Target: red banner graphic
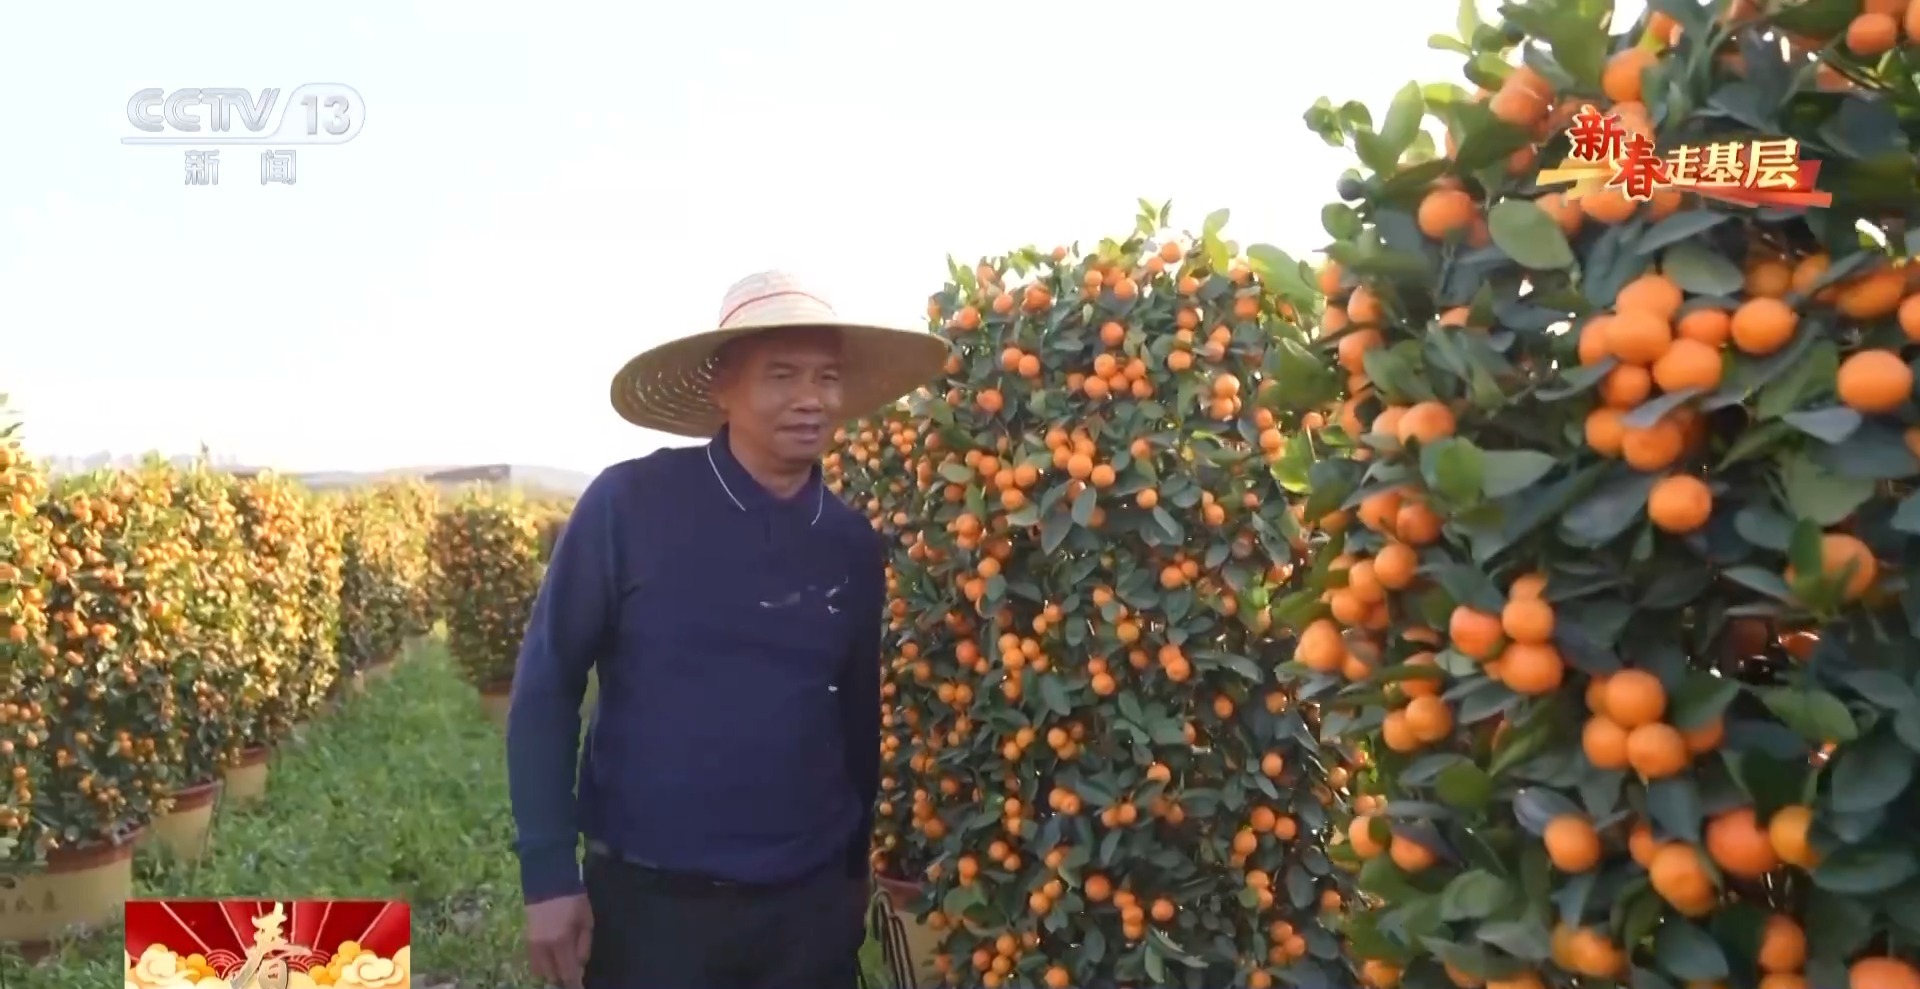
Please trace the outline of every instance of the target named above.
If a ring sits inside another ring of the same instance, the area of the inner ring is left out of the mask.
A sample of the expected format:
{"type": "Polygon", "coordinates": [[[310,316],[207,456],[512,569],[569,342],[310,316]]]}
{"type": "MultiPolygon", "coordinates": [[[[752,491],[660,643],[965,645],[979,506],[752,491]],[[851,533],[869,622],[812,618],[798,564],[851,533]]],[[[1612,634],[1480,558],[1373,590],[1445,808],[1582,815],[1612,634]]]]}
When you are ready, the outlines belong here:
{"type": "Polygon", "coordinates": [[[126,910],[127,989],[232,989],[236,975],[246,977],[239,989],[402,989],[410,985],[410,909],[405,902],[376,900],[173,899],[127,901],[126,910]]]}

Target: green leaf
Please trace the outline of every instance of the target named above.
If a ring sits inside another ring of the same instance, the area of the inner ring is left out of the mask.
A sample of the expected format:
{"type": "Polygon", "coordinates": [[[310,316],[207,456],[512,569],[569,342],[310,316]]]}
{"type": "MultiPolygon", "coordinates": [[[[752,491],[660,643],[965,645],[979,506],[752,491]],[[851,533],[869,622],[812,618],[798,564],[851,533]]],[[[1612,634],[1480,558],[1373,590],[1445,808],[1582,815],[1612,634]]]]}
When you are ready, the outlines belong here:
{"type": "Polygon", "coordinates": [[[1421,451],[1422,474],[1430,485],[1452,504],[1464,506],[1476,503],[1481,498],[1485,482],[1484,454],[1469,439],[1450,437],[1429,445],[1421,451]]]}
{"type": "Polygon", "coordinates": [[[1564,538],[1573,543],[1585,546],[1597,546],[1610,541],[1626,531],[1645,509],[1650,491],[1657,478],[1653,475],[1627,471],[1600,486],[1572,506],[1560,519],[1559,528],[1564,538]]]}
{"type": "Polygon", "coordinates": [[[1467,39],[1472,37],[1482,23],[1478,10],[1476,0],[1459,0],[1456,15],[1456,30],[1460,38],[1467,39]]]}
{"type": "Polygon", "coordinates": [[[1360,236],[1365,228],[1363,219],[1354,208],[1343,203],[1330,203],[1322,207],[1321,216],[1323,228],[1330,236],[1337,240],[1352,240],[1360,236]]]}
{"type": "Polygon", "coordinates": [[[1643,234],[1634,245],[1637,253],[1645,254],[1689,239],[1729,218],[1730,214],[1704,209],[1696,209],[1676,213],[1656,223],[1643,234]]]}
{"type": "Polygon", "coordinates": [[[1224,668],[1230,670],[1252,683],[1258,684],[1263,681],[1264,677],[1259,665],[1248,657],[1217,650],[1197,650],[1192,655],[1195,665],[1203,669],[1224,668]]]}
{"type": "Polygon", "coordinates": [[[1622,417],[1621,424],[1630,429],[1645,429],[1653,426],[1675,409],[1697,396],[1702,389],[1693,387],[1663,394],[1637,406],[1622,417]]]}
{"type": "Polygon", "coordinates": [[[1620,927],[1622,944],[1641,945],[1658,924],[1665,911],[1665,904],[1644,877],[1629,881],[1625,890],[1617,897],[1610,913],[1611,920],[1620,927]]]}
{"type": "Polygon", "coordinates": [[[1500,120],[1483,104],[1476,102],[1459,102],[1447,104],[1448,115],[1451,119],[1450,131],[1456,139],[1458,150],[1454,157],[1455,171],[1460,174],[1468,174],[1505,159],[1515,151],[1532,143],[1532,135],[1526,130],[1500,120]]]}
{"type": "Polygon", "coordinates": [[[1246,253],[1249,265],[1262,280],[1284,297],[1298,304],[1303,304],[1317,297],[1317,288],[1309,283],[1301,273],[1301,265],[1283,250],[1269,244],[1256,244],[1247,248],[1246,253]]]}
{"type": "Polygon", "coordinates": [[[1470,762],[1459,762],[1451,765],[1440,772],[1435,781],[1435,792],[1449,805],[1457,806],[1470,811],[1478,811],[1485,808],[1492,796],[1493,784],[1487,773],[1478,766],[1470,762]]]}
{"type": "Polygon", "coordinates": [[[1704,727],[1723,714],[1726,709],[1739,694],[1740,686],[1736,680],[1691,670],[1678,688],[1674,691],[1667,715],[1668,722],[1686,732],[1704,727]]]}
{"type": "Polygon", "coordinates": [[[1674,837],[1698,844],[1701,838],[1701,827],[1705,814],[1698,786],[1689,777],[1677,777],[1655,781],[1647,785],[1646,794],[1647,813],[1663,830],[1674,837]]]}
{"type": "Polygon", "coordinates": [[[1912,848],[1899,845],[1880,844],[1845,845],[1833,851],[1813,872],[1814,885],[1831,892],[1853,896],[1869,896],[1887,891],[1903,884],[1920,874],[1920,863],[1912,848]]]}
{"type": "Polygon", "coordinates": [[[1565,7],[1551,15],[1546,36],[1555,61],[1571,76],[1579,87],[1588,91],[1600,90],[1610,37],[1597,16],[1585,16],[1594,5],[1588,4],[1565,7]]]}
{"type": "Polygon", "coordinates": [[[1771,19],[1782,28],[1808,37],[1827,38],[1844,32],[1854,18],[1858,16],[1862,9],[1861,0],[1802,0],[1796,3],[1776,3],[1768,5],[1771,19]]]}
{"type": "Polygon", "coordinates": [[[1341,383],[1335,366],[1319,359],[1298,341],[1283,337],[1272,344],[1269,361],[1274,367],[1273,379],[1276,388],[1262,390],[1262,394],[1273,393],[1288,411],[1301,411],[1316,408],[1325,404],[1337,395],[1341,383]]]}
{"type": "Polygon", "coordinates": [[[1070,511],[1060,511],[1057,506],[1054,510],[1046,512],[1041,520],[1041,551],[1050,554],[1058,550],[1072,530],[1073,520],[1070,511]]]}
{"type": "Polygon", "coordinates": [[[1488,217],[1488,227],[1494,244],[1523,266],[1535,270],[1557,270],[1574,266],[1575,257],[1562,230],[1552,216],[1528,200],[1507,199],[1494,206],[1488,217]]]}
{"type": "Polygon", "coordinates": [[[1072,713],[1073,706],[1068,696],[1064,685],[1059,678],[1051,675],[1040,675],[1038,687],[1041,698],[1049,710],[1059,717],[1072,713]]]}
{"type": "Polygon", "coordinates": [[[1425,112],[1424,96],[1419,85],[1415,83],[1408,83],[1393,98],[1378,134],[1396,161],[1412,143],[1420,128],[1420,124],[1425,112]]]}
{"type": "Polygon", "coordinates": [[[1190,968],[1203,968],[1204,964],[1171,939],[1164,931],[1156,928],[1150,931],[1149,938],[1167,956],[1190,968]]]}
{"type": "Polygon", "coordinates": [[[941,477],[951,483],[960,484],[969,484],[975,480],[974,471],[963,464],[955,462],[948,462],[941,465],[938,472],[941,477]]]}
{"type": "Polygon", "coordinates": [[[1839,813],[1858,813],[1885,809],[1904,792],[1913,780],[1916,764],[1916,754],[1891,734],[1890,730],[1879,730],[1857,743],[1841,749],[1834,758],[1831,807],[1839,813]]]}
{"type": "Polygon", "coordinates": [[[1804,581],[1823,572],[1823,540],[1821,527],[1810,519],[1799,519],[1794,523],[1788,545],[1788,562],[1800,580],[1804,581]]]}
{"type": "Polygon", "coordinates": [[[977,885],[956,886],[947,892],[942,901],[942,910],[951,917],[962,917],[968,909],[983,904],[984,899],[977,885]]]}
{"type": "Polygon", "coordinates": [[[1654,955],[1662,970],[1690,981],[1712,981],[1726,978],[1729,973],[1727,960],[1720,946],[1711,935],[1682,918],[1674,917],[1667,920],[1655,934],[1654,955]]]}
{"type": "Polygon", "coordinates": [[[1440,907],[1442,919],[1447,921],[1476,920],[1490,915],[1514,897],[1516,891],[1500,877],[1484,870],[1471,870],[1454,877],[1442,891],[1440,907]]]}
{"type": "Polygon", "coordinates": [[[1859,730],[1852,714],[1839,698],[1823,690],[1783,686],[1756,688],[1762,702],[1786,725],[1804,738],[1817,742],[1849,742],[1859,737],[1859,730]]]}
{"type": "Polygon", "coordinates": [[[1219,209],[1207,215],[1203,221],[1202,236],[1207,238],[1216,237],[1224,228],[1229,219],[1230,213],[1229,209],[1219,209]]]}
{"type": "Polygon", "coordinates": [[[1484,924],[1475,932],[1480,940],[1518,957],[1534,961],[1541,961],[1550,956],[1551,942],[1545,925],[1534,919],[1527,920],[1503,921],[1484,924]]]}
{"type": "Polygon", "coordinates": [[[1370,349],[1362,359],[1367,378],[1391,399],[1407,404],[1432,399],[1434,395],[1428,383],[1415,369],[1409,359],[1409,352],[1403,347],[1370,349]]]}
{"type": "Polygon", "coordinates": [[[1707,247],[1689,242],[1683,242],[1667,249],[1662,262],[1663,273],[1686,291],[1697,295],[1728,296],[1741,292],[1745,282],[1744,274],[1733,262],[1707,247]]]}
{"type": "Polygon", "coordinates": [[[1087,526],[1091,524],[1094,511],[1097,506],[1097,490],[1090,485],[1081,491],[1072,503],[1071,516],[1073,522],[1082,526],[1087,526]]]}
{"type": "Polygon", "coordinates": [[[1873,495],[1875,484],[1872,480],[1837,476],[1815,464],[1809,457],[1797,455],[1783,459],[1779,476],[1790,509],[1794,515],[1823,527],[1837,524],[1852,514],[1873,495]]]}
{"type": "Polygon", "coordinates": [[[1920,491],[1909,495],[1901,501],[1890,521],[1891,528],[1908,534],[1920,534],[1920,491]]]}
{"type": "Polygon", "coordinates": [[[1500,498],[1526,489],[1550,472],[1558,463],[1554,457],[1537,451],[1525,450],[1484,451],[1482,457],[1485,485],[1485,495],[1490,498],[1500,498]]]}
{"type": "Polygon", "coordinates": [[[1802,432],[1829,444],[1842,442],[1863,424],[1864,419],[1856,410],[1842,406],[1787,412],[1782,419],[1802,432]]]}
{"type": "Polygon", "coordinates": [[[1755,407],[1756,415],[1763,420],[1776,419],[1799,407],[1804,400],[1833,389],[1839,362],[1837,346],[1823,336],[1812,343],[1803,357],[1792,362],[1781,375],[1760,389],[1755,407]]]}

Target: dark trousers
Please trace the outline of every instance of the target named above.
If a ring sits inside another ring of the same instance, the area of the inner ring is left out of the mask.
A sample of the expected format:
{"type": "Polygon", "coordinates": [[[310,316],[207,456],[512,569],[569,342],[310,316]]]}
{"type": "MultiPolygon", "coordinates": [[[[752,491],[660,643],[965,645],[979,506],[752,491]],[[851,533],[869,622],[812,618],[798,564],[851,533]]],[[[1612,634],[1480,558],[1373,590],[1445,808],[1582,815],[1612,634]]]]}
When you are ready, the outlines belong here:
{"type": "Polygon", "coordinates": [[[866,883],[848,877],[838,863],[807,879],[781,886],[738,885],[650,869],[604,854],[588,854],[584,872],[593,919],[593,934],[585,978],[586,989],[857,989],[860,948],[865,939],[866,883]]]}

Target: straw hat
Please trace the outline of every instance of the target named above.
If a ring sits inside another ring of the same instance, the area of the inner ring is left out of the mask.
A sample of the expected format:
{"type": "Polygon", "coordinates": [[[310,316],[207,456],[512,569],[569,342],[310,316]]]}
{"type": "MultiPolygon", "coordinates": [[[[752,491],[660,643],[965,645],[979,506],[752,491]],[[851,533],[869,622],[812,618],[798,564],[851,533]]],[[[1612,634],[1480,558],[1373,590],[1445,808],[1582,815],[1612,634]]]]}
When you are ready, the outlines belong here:
{"type": "Polygon", "coordinates": [[[726,291],[716,329],[689,335],[652,348],[629,360],[612,379],[611,403],[623,418],[638,426],[689,437],[710,438],[725,421],[710,395],[716,351],[727,341],[771,329],[791,327],[824,327],[839,330],[843,347],[842,414],[849,419],[863,417],[890,404],[939,374],[951,350],[944,340],[927,332],[851,323],[841,319],[824,297],[787,272],[769,271],[746,276],[726,291]]]}

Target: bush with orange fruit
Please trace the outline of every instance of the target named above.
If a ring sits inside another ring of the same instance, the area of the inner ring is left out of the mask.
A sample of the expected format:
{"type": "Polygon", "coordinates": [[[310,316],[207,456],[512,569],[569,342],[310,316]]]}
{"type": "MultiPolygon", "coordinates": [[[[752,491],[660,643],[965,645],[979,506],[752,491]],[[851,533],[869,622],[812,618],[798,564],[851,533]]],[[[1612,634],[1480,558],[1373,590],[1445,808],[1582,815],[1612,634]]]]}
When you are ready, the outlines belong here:
{"type": "Polygon", "coordinates": [[[426,542],[433,509],[432,490],[416,482],[388,482],[339,493],[330,500],[341,539],[342,574],[340,638],[336,648],[343,676],[394,659],[407,638],[425,631],[428,608],[420,596],[427,582],[428,558],[426,542]]]}
{"type": "Polygon", "coordinates": [[[962,268],[928,304],[931,321],[957,348],[944,379],[897,411],[849,427],[834,464],[837,484],[894,542],[884,716],[887,766],[877,861],[897,879],[926,879],[920,914],[944,936],[937,963],[954,985],[1271,985],[1278,979],[1345,980],[1340,948],[1319,918],[1343,902],[1350,877],[1333,868],[1323,849],[1332,754],[1315,744],[1312,716],[1275,685],[1273,671],[1291,652],[1269,621],[1269,599],[1292,581],[1299,532],[1290,494],[1304,485],[1306,447],[1272,408],[1267,365],[1278,347],[1308,344],[1294,313],[1311,299],[1310,271],[1272,247],[1240,251],[1221,237],[1224,210],[1192,238],[1168,231],[1164,209],[1146,209],[1133,232],[1086,253],[1024,249],[962,268]]]}
{"type": "MultiPolygon", "coordinates": [[[[376,490],[389,506],[397,527],[392,547],[392,569],[402,589],[402,608],[398,622],[403,637],[409,638],[429,633],[439,619],[436,608],[435,579],[427,544],[439,505],[439,489],[417,479],[384,481],[376,490]]],[[[537,503],[544,522],[556,514],[564,520],[566,509],[564,504],[546,501],[537,503]]]]}
{"type": "Polygon", "coordinates": [[[554,549],[564,530],[572,509],[572,499],[553,497],[535,498],[532,503],[539,529],[540,554],[543,563],[550,561],[554,549]]]}
{"type": "Polygon", "coordinates": [[[341,569],[340,548],[330,509],[289,479],[268,472],[232,481],[230,495],[239,514],[240,530],[252,562],[250,583],[256,604],[249,642],[249,688],[243,696],[238,743],[243,749],[271,745],[286,737],[296,723],[312,714],[331,690],[340,670],[335,651],[340,612],[341,569]]]}
{"type": "MultiPolygon", "coordinates": [[[[41,715],[31,700],[23,700],[28,679],[44,662],[37,648],[47,629],[46,596],[38,571],[50,557],[45,536],[35,521],[38,504],[48,488],[45,476],[21,449],[18,422],[0,419],[0,862],[4,862],[22,846],[23,832],[32,813],[39,780],[25,754],[40,743],[37,728],[41,715]]],[[[0,416],[6,413],[4,396],[0,396],[0,416]]]]}
{"type": "MultiPolygon", "coordinates": [[[[875,530],[890,544],[910,549],[914,537],[907,527],[910,497],[921,489],[907,465],[922,462],[918,445],[921,438],[906,401],[864,419],[849,422],[835,433],[833,446],[822,459],[823,475],[830,490],[867,515],[875,530]]],[[[892,673],[890,661],[883,660],[882,703],[883,750],[881,756],[881,798],[876,807],[872,856],[876,874],[893,877],[921,876],[931,860],[924,842],[913,841],[912,803],[909,790],[911,754],[902,743],[903,729],[930,697],[931,687],[892,673]]],[[[905,609],[899,590],[899,572],[889,563],[886,576],[890,609],[905,609]]],[[[916,659],[927,638],[923,634],[899,645],[916,659]]],[[[923,409],[929,393],[923,389],[912,400],[923,409]]]]}
{"type": "Polygon", "coordinates": [[[46,631],[35,644],[19,692],[8,699],[20,707],[16,729],[24,734],[14,755],[35,781],[35,805],[23,833],[22,851],[27,855],[125,838],[147,822],[173,786],[187,781],[175,778],[185,742],[178,731],[174,667],[191,642],[188,609],[193,594],[193,550],[173,498],[171,470],[151,462],[138,470],[102,471],[59,478],[38,507],[37,520],[49,548],[37,573],[46,599],[46,631]]]}
{"type": "Polygon", "coordinates": [[[347,620],[343,607],[345,561],[344,540],[336,514],[319,498],[309,495],[296,502],[300,529],[304,536],[304,553],[309,563],[302,592],[298,598],[301,609],[301,661],[297,667],[305,679],[294,682],[294,689],[286,694],[286,707],[297,721],[310,716],[326,702],[342,672],[337,650],[340,626],[347,620]]]}
{"type": "Polygon", "coordinates": [[[472,488],[463,492],[439,509],[428,545],[440,582],[450,650],[467,680],[483,691],[503,689],[511,683],[520,644],[544,575],[538,519],[532,507],[519,492],[472,488]]]}
{"type": "Polygon", "coordinates": [[[197,590],[185,598],[183,640],[173,658],[178,726],[184,741],[174,779],[179,786],[210,782],[245,749],[246,723],[256,717],[267,696],[281,689],[281,670],[261,668],[253,649],[257,604],[253,584],[253,562],[232,497],[232,478],[202,460],[170,471],[172,502],[181,515],[182,537],[190,547],[188,585],[197,590]]]}
{"type": "Polygon", "coordinates": [[[1913,359],[1920,350],[1920,270],[1912,261],[1920,103],[1912,87],[1920,2],[1821,0],[1798,5],[1654,0],[1639,21],[1606,26],[1610,3],[1531,0],[1439,43],[1467,54],[1477,96],[1447,85],[1405,88],[1375,128],[1366,113],[1320,104],[1308,123],[1362,159],[1324,214],[1333,241],[1320,286],[1329,299],[1318,364],[1296,359],[1290,400],[1337,403],[1306,513],[1331,539],[1306,591],[1277,608],[1303,631],[1289,678],[1298,699],[1327,705],[1323,733],[1367,742],[1374,757],[1337,858],[1357,865],[1363,900],[1343,929],[1368,985],[1513,989],[1599,983],[1896,989],[1920,986],[1920,833],[1910,823],[1920,808],[1920,597],[1907,573],[1920,530],[1913,359]],[[1792,136],[1836,201],[1832,210],[1736,207],[1667,188],[1643,203],[1611,188],[1572,199],[1533,180],[1568,154],[1567,120],[1590,103],[1661,147],[1792,136]],[[1429,116],[1448,130],[1444,156],[1424,153],[1417,136],[1429,116]]]}

